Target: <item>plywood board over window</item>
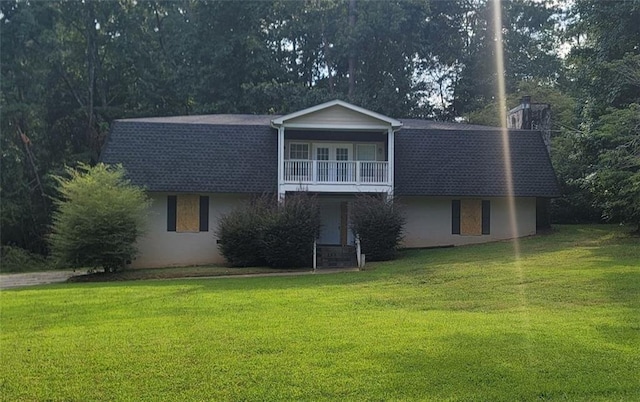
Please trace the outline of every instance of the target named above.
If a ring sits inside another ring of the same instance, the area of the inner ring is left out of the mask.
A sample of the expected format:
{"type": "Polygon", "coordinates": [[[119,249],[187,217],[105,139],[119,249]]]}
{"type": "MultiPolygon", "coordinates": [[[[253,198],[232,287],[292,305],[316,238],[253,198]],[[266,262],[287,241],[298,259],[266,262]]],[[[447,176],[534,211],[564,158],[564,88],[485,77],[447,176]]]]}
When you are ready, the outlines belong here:
{"type": "Polygon", "coordinates": [[[489,200],[483,200],[468,199],[464,200],[452,200],[451,204],[452,206],[451,216],[452,220],[452,234],[472,236],[477,235],[489,235],[491,230],[491,204],[489,200]]]}
{"type": "Polygon", "coordinates": [[[205,232],[209,231],[209,196],[187,195],[169,195],[167,198],[167,231],[172,232],[205,232]]]}
{"type": "Polygon", "coordinates": [[[460,229],[461,235],[482,235],[482,200],[476,199],[462,199],[460,205],[460,229]]]}
{"type": "Polygon", "coordinates": [[[177,208],[176,231],[179,232],[199,232],[200,228],[200,196],[189,194],[187,195],[179,195],[177,198],[177,208]]]}

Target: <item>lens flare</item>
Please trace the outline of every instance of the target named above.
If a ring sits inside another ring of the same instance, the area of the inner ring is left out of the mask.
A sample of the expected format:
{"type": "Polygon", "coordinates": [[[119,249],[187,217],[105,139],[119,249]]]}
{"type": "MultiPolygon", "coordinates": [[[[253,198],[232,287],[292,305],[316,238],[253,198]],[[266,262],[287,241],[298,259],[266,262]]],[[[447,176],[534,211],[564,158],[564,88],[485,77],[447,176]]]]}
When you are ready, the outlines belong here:
{"type": "Polygon", "coordinates": [[[498,88],[497,94],[501,125],[502,143],[505,177],[507,188],[508,210],[511,234],[513,239],[514,255],[516,261],[520,260],[520,247],[518,239],[518,227],[514,194],[512,172],[511,152],[510,148],[509,135],[506,124],[507,120],[506,111],[506,92],[503,49],[501,5],[500,0],[493,0],[495,43],[495,57],[498,88]]]}
{"type": "Polygon", "coordinates": [[[526,340],[524,347],[524,358],[528,367],[533,359],[533,348],[530,313],[529,313],[524,270],[521,261],[520,245],[518,237],[518,226],[513,185],[511,154],[506,112],[506,91],[503,50],[501,0],[493,0],[494,18],[496,70],[498,80],[498,99],[500,118],[505,177],[507,188],[508,212],[514,256],[514,268],[522,320],[521,325],[526,340]]]}

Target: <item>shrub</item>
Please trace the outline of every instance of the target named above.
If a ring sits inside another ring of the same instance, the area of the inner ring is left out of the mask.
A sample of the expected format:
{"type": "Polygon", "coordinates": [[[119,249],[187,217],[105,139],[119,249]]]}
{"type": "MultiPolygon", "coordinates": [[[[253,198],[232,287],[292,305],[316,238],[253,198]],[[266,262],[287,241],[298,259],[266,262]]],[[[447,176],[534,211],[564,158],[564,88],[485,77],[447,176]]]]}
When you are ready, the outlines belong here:
{"type": "Polygon", "coordinates": [[[313,244],[319,233],[320,227],[320,220],[319,209],[316,198],[302,193],[298,193],[286,197],[283,205],[281,205],[271,213],[265,223],[262,236],[262,253],[269,266],[276,267],[301,267],[308,266],[312,263],[313,255],[313,244]]]}
{"type": "Polygon", "coordinates": [[[122,268],[133,259],[137,251],[135,244],[137,238],[141,235],[149,201],[143,190],[131,184],[125,177],[124,168],[120,165],[111,167],[100,163],[93,167],[82,164],[76,169],[67,168],[68,177],[54,177],[59,185],[60,198],[55,201],[57,208],[53,215],[52,233],[49,238],[53,257],[58,263],[73,266],[87,266],[94,269],[101,268],[106,272],[112,272],[122,268]]]}
{"type": "Polygon", "coordinates": [[[274,197],[262,197],[221,217],[217,234],[220,241],[219,248],[229,263],[234,266],[267,265],[273,267],[301,267],[311,265],[313,256],[313,244],[319,232],[320,226],[319,209],[315,198],[302,194],[295,194],[287,196],[283,204],[279,205],[274,197]]]}
{"type": "Polygon", "coordinates": [[[361,195],[356,198],[351,211],[351,228],[355,235],[360,238],[362,253],[366,255],[367,261],[380,261],[394,259],[402,238],[405,219],[398,206],[394,203],[392,198],[385,198],[367,195],[361,195]]]}
{"type": "Polygon", "coordinates": [[[44,256],[30,252],[19,247],[8,245],[1,246],[1,259],[0,270],[3,272],[19,272],[40,271],[45,270],[50,268],[50,264],[44,256]]]}
{"type": "Polygon", "coordinates": [[[240,267],[265,265],[266,263],[261,251],[261,243],[262,233],[265,221],[272,210],[275,202],[274,198],[262,197],[251,201],[248,205],[234,210],[220,218],[216,235],[219,240],[219,249],[230,265],[240,267]]]}

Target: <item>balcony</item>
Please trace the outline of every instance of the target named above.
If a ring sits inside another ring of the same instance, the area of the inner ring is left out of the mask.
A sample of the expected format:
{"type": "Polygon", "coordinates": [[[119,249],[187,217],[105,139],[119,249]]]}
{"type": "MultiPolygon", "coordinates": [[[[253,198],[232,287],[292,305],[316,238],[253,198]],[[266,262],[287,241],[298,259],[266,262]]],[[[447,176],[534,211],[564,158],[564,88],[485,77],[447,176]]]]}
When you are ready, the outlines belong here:
{"type": "Polygon", "coordinates": [[[391,184],[389,177],[389,166],[387,161],[349,161],[301,160],[284,160],[284,184],[311,185],[344,185],[387,186],[391,184]]]}

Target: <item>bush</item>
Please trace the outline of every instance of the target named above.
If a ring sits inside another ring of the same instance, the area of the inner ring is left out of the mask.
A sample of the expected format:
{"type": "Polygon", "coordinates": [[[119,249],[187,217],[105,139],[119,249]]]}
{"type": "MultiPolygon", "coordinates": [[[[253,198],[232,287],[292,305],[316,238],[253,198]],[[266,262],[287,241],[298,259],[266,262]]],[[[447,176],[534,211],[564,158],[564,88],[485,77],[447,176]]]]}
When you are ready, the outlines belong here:
{"type": "Polygon", "coordinates": [[[59,184],[60,199],[55,201],[57,208],[53,215],[52,233],[49,238],[53,257],[58,263],[74,267],[87,266],[94,269],[101,268],[106,272],[112,272],[122,268],[135,257],[137,250],[135,246],[136,239],[141,235],[149,201],[143,190],[131,184],[125,177],[124,168],[120,165],[112,167],[102,164],[92,167],[82,164],[76,170],[67,168],[68,177],[54,177],[59,184]]]}
{"type": "Polygon", "coordinates": [[[303,194],[295,194],[286,197],[284,204],[280,206],[271,213],[265,223],[262,236],[262,253],[269,266],[276,267],[302,267],[311,265],[313,258],[313,244],[318,236],[321,224],[320,220],[319,209],[316,198],[303,194]]]}
{"type": "Polygon", "coordinates": [[[262,197],[254,200],[246,206],[234,210],[220,218],[216,235],[219,240],[219,249],[230,265],[239,267],[267,265],[261,251],[261,245],[262,233],[265,221],[273,208],[275,202],[272,198],[262,197]]]}
{"type": "Polygon", "coordinates": [[[360,238],[362,253],[366,255],[367,261],[383,261],[395,258],[398,247],[403,237],[403,227],[405,223],[405,218],[398,207],[391,198],[386,199],[376,196],[363,195],[357,197],[353,205],[351,213],[351,228],[355,236],[360,238]]]}
{"type": "Polygon", "coordinates": [[[287,195],[285,202],[279,205],[274,197],[263,197],[225,215],[220,218],[217,234],[220,241],[219,247],[223,255],[232,266],[246,266],[267,265],[273,267],[302,267],[311,265],[313,256],[313,244],[318,235],[320,228],[319,209],[315,198],[302,194],[287,195]]]}
{"type": "Polygon", "coordinates": [[[49,263],[44,256],[32,253],[27,250],[15,246],[5,245],[1,247],[1,261],[0,268],[1,272],[19,272],[42,271],[51,268],[49,263]]]}

